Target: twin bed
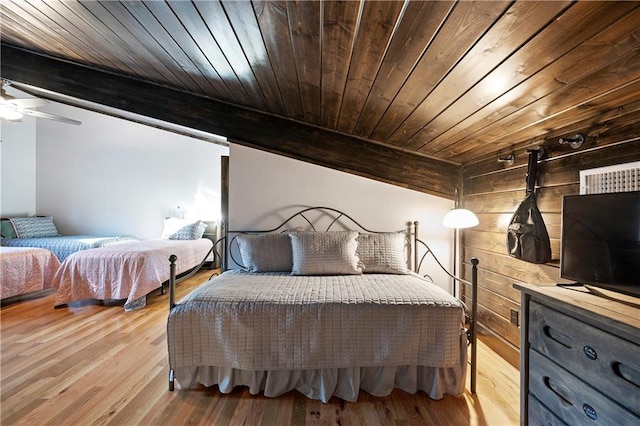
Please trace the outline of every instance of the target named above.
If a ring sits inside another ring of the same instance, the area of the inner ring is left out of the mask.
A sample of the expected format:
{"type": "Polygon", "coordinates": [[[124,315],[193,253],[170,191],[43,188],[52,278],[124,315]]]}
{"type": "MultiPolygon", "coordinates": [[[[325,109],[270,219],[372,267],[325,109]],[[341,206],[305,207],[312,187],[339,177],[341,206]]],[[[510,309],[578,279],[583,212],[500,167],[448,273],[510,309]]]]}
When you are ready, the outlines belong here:
{"type": "Polygon", "coordinates": [[[16,247],[41,248],[51,251],[61,263],[70,255],[78,251],[124,243],[139,241],[136,237],[128,236],[104,236],[82,235],[60,235],[52,216],[36,216],[31,217],[2,218],[0,221],[1,247],[16,247]]]}
{"type": "MultiPolygon", "coordinates": [[[[199,287],[176,304],[174,300],[174,272],[169,283],[170,309],[167,326],[169,366],[169,389],[173,390],[176,382],[183,389],[199,384],[206,386],[217,385],[221,392],[228,393],[236,386],[248,386],[251,393],[277,396],[294,389],[311,398],[326,402],[333,396],[350,401],[356,401],[360,389],[377,396],[388,395],[395,387],[413,393],[421,390],[437,400],[447,394],[458,395],[464,392],[468,358],[467,344],[471,343],[471,391],[475,393],[475,326],[469,315],[475,313],[475,291],[471,313],[462,302],[417,273],[425,257],[433,254],[417,235],[417,222],[404,232],[376,232],[368,230],[347,215],[332,208],[314,207],[296,213],[276,228],[262,232],[250,231],[230,232],[221,239],[224,273],[199,287]],[[329,216],[329,225],[321,231],[316,230],[316,220],[309,215],[329,216]]],[[[458,279],[477,289],[477,260],[473,259],[472,283],[458,279]]],[[[175,269],[176,256],[171,256],[171,270],[175,269]]]]}
{"type": "Polygon", "coordinates": [[[7,247],[18,247],[41,248],[51,251],[61,263],[70,255],[79,251],[108,246],[139,241],[137,238],[129,236],[118,236],[102,237],[86,235],[71,235],[69,236],[58,236],[30,238],[19,238],[3,239],[2,246],[7,247]]]}
{"type": "Polygon", "coordinates": [[[142,308],[146,305],[146,296],[152,291],[160,289],[164,292],[163,284],[169,280],[170,270],[166,260],[172,255],[180,256],[176,266],[177,273],[182,274],[195,268],[200,269],[207,260],[212,260],[213,242],[205,237],[192,240],[148,240],[125,244],[113,245],[74,253],[61,264],[53,278],[53,285],[57,290],[55,300],[55,307],[60,308],[79,301],[100,301],[106,303],[124,300],[124,311],[130,311],[142,308]]]}

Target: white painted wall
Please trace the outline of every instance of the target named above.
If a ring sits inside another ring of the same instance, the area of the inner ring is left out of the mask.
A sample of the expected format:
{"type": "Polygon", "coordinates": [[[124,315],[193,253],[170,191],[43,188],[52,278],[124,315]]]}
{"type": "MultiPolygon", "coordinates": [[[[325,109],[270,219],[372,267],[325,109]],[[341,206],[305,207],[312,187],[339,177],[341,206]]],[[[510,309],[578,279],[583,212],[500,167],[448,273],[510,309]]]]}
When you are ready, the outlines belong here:
{"type": "MultiPolygon", "coordinates": [[[[20,123],[0,120],[0,216],[5,217],[29,215],[36,215],[36,123],[34,118],[25,115],[20,123]]],[[[7,94],[14,94],[9,87],[7,94]]]]}
{"type": "Polygon", "coordinates": [[[155,239],[161,236],[164,216],[172,215],[179,205],[184,217],[195,217],[205,220],[214,220],[219,216],[220,194],[220,156],[229,154],[226,147],[86,110],[56,103],[41,109],[82,121],[82,125],[76,126],[43,119],[37,119],[36,188],[37,213],[41,215],[53,215],[61,234],[132,235],[142,239],[155,239]]]}
{"type": "MultiPolygon", "coordinates": [[[[230,144],[229,207],[229,227],[233,230],[251,230],[268,229],[276,226],[289,216],[304,207],[313,206],[323,206],[332,207],[345,212],[370,230],[395,231],[406,229],[407,222],[420,221],[420,236],[430,245],[440,260],[451,269],[453,232],[441,225],[442,218],[454,206],[452,201],[318,166],[234,144],[230,144]]],[[[427,270],[423,269],[421,273],[428,273],[444,288],[451,292],[451,281],[433,265],[429,264],[427,270]]]]}
{"type": "MultiPolygon", "coordinates": [[[[83,125],[77,126],[25,116],[21,122],[0,121],[0,216],[5,217],[28,215],[53,215],[61,234],[134,235],[143,239],[160,238],[164,217],[175,213],[177,205],[181,207],[180,215],[215,221],[219,215],[220,193],[220,155],[229,155],[226,147],[101,114],[53,102],[39,109],[46,112],[70,117],[82,121],[83,125]]],[[[20,98],[29,96],[11,87],[6,92],[20,98]]]]}

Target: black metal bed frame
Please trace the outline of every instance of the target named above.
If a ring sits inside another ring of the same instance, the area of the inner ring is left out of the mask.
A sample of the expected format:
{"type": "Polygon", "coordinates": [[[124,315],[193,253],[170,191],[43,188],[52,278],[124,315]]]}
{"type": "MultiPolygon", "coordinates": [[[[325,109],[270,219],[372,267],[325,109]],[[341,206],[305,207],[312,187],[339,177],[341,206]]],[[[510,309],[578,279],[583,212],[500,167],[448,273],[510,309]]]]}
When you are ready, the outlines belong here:
{"type": "MultiPolygon", "coordinates": [[[[477,364],[477,295],[478,291],[477,266],[479,262],[477,258],[471,258],[471,280],[469,281],[454,275],[445,268],[427,244],[418,236],[419,222],[415,221],[407,223],[407,228],[400,231],[406,233],[409,253],[407,264],[412,271],[419,274],[423,262],[430,255],[436,263],[449,277],[458,282],[471,286],[471,312],[466,312],[467,323],[466,332],[468,344],[471,348],[470,361],[470,390],[472,394],[476,394],[477,364]],[[419,247],[424,249],[423,253],[419,255],[419,247]]],[[[225,223],[222,228],[222,237],[215,241],[207,257],[211,252],[221,260],[221,270],[224,271],[228,269],[229,256],[237,266],[243,266],[233,256],[231,248],[238,234],[263,234],[286,230],[286,226],[296,218],[301,217],[311,230],[318,231],[315,224],[305,214],[309,212],[318,212],[329,217],[330,222],[322,231],[329,231],[337,224],[346,225],[341,219],[347,219],[354,225],[363,231],[369,233],[381,233],[389,231],[376,231],[368,229],[347,214],[334,208],[317,206],[305,208],[290,216],[275,228],[264,230],[252,230],[230,231],[225,223]]],[[[175,275],[177,255],[171,255],[169,259],[170,265],[169,292],[169,312],[175,307],[175,285],[179,282],[191,277],[200,267],[194,272],[182,277],[178,281],[175,275]]],[[[169,391],[174,390],[174,371],[169,370],[169,391]]],[[[429,275],[424,276],[430,279],[429,275]]]]}
{"type": "MultiPolygon", "coordinates": [[[[177,255],[172,255],[169,257],[170,265],[170,277],[168,281],[162,282],[160,290],[161,294],[166,294],[165,285],[169,288],[170,298],[171,296],[171,291],[175,289],[175,285],[190,278],[200,271],[204,265],[208,262],[209,256],[213,254],[213,259],[212,261],[215,265],[216,257],[220,255],[215,248],[216,245],[220,240],[214,242],[212,246],[199,264],[189,270],[184,272],[176,277],[175,274],[175,263],[177,260],[177,255]]],[[[170,307],[176,306],[174,302],[170,307]]]]}

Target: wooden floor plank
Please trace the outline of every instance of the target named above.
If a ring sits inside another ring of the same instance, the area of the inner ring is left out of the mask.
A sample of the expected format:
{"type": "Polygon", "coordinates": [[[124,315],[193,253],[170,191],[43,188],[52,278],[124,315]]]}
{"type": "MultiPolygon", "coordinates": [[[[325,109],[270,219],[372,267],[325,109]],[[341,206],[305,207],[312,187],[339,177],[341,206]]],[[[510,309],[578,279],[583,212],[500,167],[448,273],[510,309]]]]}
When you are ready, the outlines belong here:
{"type": "MultiPolygon", "coordinates": [[[[468,390],[460,397],[447,396],[436,402],[421,392],[413,396],[397,389],[388,397],[374,397],[362,391],[357,402],[346,402],[334,397],[327,403],[311,400],[295,391],[273,398],[250,394],[247,388],[237,388],[228,394],[221,394],[217,387],[168,391],[166,333],[167,295],[149,295],[145,309],[126,313],[121,306],[88,306],[54,309],[54,294],[3,307],[0,312],[0,422],[3,426],[45,424],[68,425],[155,425],[181,424],[224,425],[372,425],[415,424],[514,425],[519,423],[519,372],[480,342],[478,350],[478,393],[472,396],[468,390]]],[[[178,300],[212,274],[207,270],[180,284],[177,290],[178,300]]]]}

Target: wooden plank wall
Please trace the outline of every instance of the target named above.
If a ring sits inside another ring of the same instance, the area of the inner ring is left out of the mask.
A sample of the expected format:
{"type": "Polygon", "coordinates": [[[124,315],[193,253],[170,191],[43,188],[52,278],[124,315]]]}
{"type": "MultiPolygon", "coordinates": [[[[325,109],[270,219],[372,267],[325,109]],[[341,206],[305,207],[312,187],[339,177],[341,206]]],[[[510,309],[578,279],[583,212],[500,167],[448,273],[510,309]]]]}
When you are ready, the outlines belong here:
{"type": "Polygon", "coordinates": [[[519,292],[512,288],[513,282],[544,283],[557,283],[560,279],[559,264],[560,252],[562,196],[579,193],[579,170],[624,163],[640,160],[640,112],[633,112],[608,121],[579,128],[563,129],[546,135],[544,140],[528,141],[513,146],[513,150],[479,160],[463,167],[463,188],[462,205],[478,214],[480,225],[462,233],[462,251],[465,267],[465,274],[469,276],[469,259],[476,256],[480,261],[479,270],[479,312],[480,332],[486,334],[493,348],[515,365],[519,364],[519,328],[510,322],[510,313],[512,309],[520,311],[519,292]],[[538,170],[537,191],[538,205],[542,213],[550,236],[553,258],[549,264],[536,265],[509,257],[506,250],[506,229],[512,215],[525,195],[525,177],[527,169],[527,150],[542,146],[546,153],[539,163],[538,170]],[[578,150],[559,143],[559,136],[574,136],[577,132],[587,136],[586,142],[578,150]],[[501,157],[505,157],[512,152],[516,157],[514,165],[509,166],[496,160],[501,157]]]}

